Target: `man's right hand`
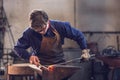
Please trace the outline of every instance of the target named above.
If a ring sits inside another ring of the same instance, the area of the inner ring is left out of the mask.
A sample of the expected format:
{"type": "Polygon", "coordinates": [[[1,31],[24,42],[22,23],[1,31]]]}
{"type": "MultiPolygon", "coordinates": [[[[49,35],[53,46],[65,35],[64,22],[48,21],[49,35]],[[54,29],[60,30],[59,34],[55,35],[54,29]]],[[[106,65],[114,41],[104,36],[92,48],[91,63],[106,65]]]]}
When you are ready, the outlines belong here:
{"type": "Polygon", "coordinates": [[[40,65],[40,61],[38,57],[36,56],[30,56],[29,61],[31,64],[36,64],[34,65],[39,66],[40,65]]]}

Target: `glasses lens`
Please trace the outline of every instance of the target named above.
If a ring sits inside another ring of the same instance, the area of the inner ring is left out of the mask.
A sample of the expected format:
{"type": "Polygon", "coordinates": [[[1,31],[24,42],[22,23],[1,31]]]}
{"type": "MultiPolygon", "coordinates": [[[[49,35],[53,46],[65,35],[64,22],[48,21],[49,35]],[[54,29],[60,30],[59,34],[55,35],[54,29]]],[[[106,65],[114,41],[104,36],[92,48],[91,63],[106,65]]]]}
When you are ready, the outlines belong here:
{"type": "Polygon", "coordinates": [[[41,32],[45,30],[46,28],[45,24],[41,29],[41,27],[33,29],[37,32],[41,32]]]}

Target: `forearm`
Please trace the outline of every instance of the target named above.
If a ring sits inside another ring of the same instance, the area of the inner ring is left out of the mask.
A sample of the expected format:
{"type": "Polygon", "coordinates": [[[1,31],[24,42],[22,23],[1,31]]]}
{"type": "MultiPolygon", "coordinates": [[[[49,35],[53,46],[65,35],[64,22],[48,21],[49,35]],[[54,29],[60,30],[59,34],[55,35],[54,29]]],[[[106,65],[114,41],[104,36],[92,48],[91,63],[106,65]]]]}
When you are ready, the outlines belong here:
{"type": "Polygon", "coordinates": [[[78,44],[82,50],[87,49],[87,42],[83,34],[81,33],[76,40],[78,44]]]}
{"type": "Polygon", "coordinates": [[[85,37],[83,33],[79,31],[76,31],[76,34],[73,36],[73,40],[75,40],[82,50],[87,49],[87,42],[85,37]]]}
{"type": "MultiPolygon", "coordinates": [[[[63,28],[66,29],[62,31],[66,31],[62,33],[67,33],[65,35],[65,37],[66,37],[71,39],[77,42],[78,46],[79,45],[82,50],[87,48],[87,44],[86,39],[83,33],[79,30],[75,28],[70,26],[70,25],[66,23],[65,25],[67,26],[63,28]]],[[[63,35],[64,35],[64,34],[63,34],[63,35]]]]}
{"type": "Polygon", "coordinates": [[[31,55],[26,49],[19,48],[15,47],[14,50],[16,55],[26,60],[30,60],[29,59],[31,55]]]}

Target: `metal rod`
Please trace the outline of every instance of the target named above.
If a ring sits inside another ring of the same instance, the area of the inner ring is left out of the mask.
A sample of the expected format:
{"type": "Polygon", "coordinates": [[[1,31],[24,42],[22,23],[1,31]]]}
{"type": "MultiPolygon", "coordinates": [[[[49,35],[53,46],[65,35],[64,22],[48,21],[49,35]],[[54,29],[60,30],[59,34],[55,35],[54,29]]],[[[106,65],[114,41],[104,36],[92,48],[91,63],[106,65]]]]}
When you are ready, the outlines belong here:
{"type": "MultiPolygon", "coordinates": [[[[84,58],[80,57],[79,58],[75,58],[62,63],[60,63],[58,64],[64,65],[68,63],[70,63],[77,60],[82,60],[84,58]]],[[[95,55],[96,54],[91,54],[90,57],[94,57],[95,55]]]]}
{"type": "Polygon", "coordinates": [[[117,48],[118,52],[120,50],[119,46],[120,48],[119,40],[119,36],[118,35],[116,36],[117,48]]]}
{"type": "Polygon", "coordinates": [[[81,31],[85,34],[120,34],[120,31],[81,31]]]}

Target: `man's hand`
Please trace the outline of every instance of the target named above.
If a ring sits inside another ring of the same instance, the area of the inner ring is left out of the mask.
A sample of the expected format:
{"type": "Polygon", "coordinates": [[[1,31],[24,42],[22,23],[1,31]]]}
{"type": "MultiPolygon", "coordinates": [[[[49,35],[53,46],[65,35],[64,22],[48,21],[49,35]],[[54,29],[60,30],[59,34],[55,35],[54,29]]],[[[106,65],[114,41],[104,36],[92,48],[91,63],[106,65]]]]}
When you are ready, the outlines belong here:
{"type": "Polygon", "coordinates": [[[82,50],[82,53],[81,58],[86,59],[84,60],[89,60],[90,56],[89,51],[91,50],[87,49],[83,49],[85,50],[82,50]]]}
{"type": "Polygon", "coordinates": [[[38,57],[36,56],[30,56],[29,61],[31,64],[36,64],[34,65],[39,66],[40,65],[40,61],[38,57]]]}

